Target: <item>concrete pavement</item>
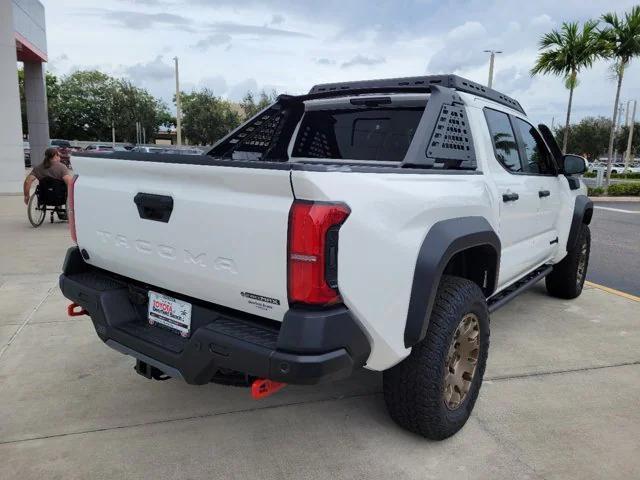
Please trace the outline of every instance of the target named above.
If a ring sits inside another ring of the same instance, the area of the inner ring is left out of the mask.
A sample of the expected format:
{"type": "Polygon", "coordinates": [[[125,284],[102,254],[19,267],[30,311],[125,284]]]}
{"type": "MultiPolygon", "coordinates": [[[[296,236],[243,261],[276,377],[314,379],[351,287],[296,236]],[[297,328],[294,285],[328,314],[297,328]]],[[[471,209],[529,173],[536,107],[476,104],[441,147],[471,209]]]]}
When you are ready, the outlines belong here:
{"type": "Polygon", "coordinates": [[[400,429],[387,417],[381,393],[381,374],[363,371],[344,381],[313,387],[290,386],[264,401],[252,401],[246,389],[211,385],[196,387],[174,380],[153,383],[134,373],[132,360],[102,345],[86,316],[72,319],[64,315],[66,303],[56,286],[56,276],[69,241],[66,224],[45,224],[36,230],[29,226],[19,197],[0,197],[0,294],[0,479],[222,478],[367,479],[411,478],[502,479],[628,479],[640,476],[640,303],[590,287],[575,302],[549,298],[540,284],[492,316],[492,342],[485,382],[471,420],[458,435],[441,443],[430,442],[400,429]]]}

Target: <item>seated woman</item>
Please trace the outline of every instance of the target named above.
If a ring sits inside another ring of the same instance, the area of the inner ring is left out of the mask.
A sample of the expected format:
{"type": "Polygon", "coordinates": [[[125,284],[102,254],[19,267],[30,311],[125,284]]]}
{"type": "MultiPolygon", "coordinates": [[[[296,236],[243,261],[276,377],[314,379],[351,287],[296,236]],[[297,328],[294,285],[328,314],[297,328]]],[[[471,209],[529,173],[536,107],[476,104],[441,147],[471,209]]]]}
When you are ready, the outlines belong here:
{"type": "Polygon", "coordinates": [[[73,173],[63,164],[57,148],[51,147],[45,151],[43,162],[32,169],[25,179],[23,186],[24,200],[24,204],[28,206],[31,186],[34,180],[42,181],[45,178],[51,178],[64,181],[69,190],[73,180],[73,173]]]}

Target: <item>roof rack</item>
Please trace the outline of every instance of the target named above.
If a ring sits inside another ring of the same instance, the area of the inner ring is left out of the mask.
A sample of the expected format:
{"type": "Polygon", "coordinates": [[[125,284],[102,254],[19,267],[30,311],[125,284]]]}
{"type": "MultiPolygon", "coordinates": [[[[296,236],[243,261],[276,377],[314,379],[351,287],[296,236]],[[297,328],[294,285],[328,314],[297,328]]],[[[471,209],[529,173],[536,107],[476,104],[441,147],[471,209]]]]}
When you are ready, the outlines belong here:
{"type": "Polygon", "coordinates": [[[308,95],[326,94],[351,93],[362,91],[374,91],[378,89],[386,91],[391,91],[396,88],[402,91],[426,91],[430,85],[434,85],[452,88],[458,91],[473,94],[496,102],[525,114],[524,110],[518,101],[493,89],[456,75],[430,75],[426,76],[371,80],[323,84],[316,85],[310,90],[308,95]]]}

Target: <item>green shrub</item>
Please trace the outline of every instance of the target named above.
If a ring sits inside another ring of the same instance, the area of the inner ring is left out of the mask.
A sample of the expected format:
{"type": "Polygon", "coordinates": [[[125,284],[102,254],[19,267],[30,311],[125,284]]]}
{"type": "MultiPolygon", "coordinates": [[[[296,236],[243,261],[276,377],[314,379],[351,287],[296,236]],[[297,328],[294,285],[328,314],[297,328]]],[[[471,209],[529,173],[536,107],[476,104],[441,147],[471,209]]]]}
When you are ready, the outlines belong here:
{"type": "MultiPolygon", "coordinates": [[[[640,173],[630,173],[624,174],[616,173],[612,173],[610,178],[616,179],[614,178],[623,179],[640,179],[640,173]]],[[[594,178],[598,175],[597,174],[596,172],[586,172],[583,176],[583,177],[588,178],[594,178]]]]}
{"type": "Polygon", "coordinates": [[[640,183],[617,183],[609,186],[608,194],[611,196],[640,196],[640,183]]]}
{"type": "Polygon", "coordinates": [[[605,190],[601,187],[588,187],[588,195],[591,196],[599,196],[603,195],[604,191],[605,190]]]}
{"type": "Polygon", "coordinates": [[[640,173],[629,173],[625,174],[612,174],[612,178],[634,179],[640,179],[640,173]]]}

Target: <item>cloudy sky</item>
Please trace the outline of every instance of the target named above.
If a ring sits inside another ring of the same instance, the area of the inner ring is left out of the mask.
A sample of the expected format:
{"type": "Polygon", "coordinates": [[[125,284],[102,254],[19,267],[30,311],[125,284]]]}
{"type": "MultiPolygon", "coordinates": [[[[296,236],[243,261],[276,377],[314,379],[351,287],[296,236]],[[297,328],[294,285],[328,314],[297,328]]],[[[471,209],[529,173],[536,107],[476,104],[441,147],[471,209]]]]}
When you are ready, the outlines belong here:
{"type": "MultiPolygon", "coordinates": [[[[307,92],[312,85],[325,82],[444,73],[456,73],[486,84],[488,68],[486,49],[504,50],[496,59],[495,88],[517,98],[535,120],[562,122],[568,94],[560,78],[550,77],[531,78],[528,73],[536,57],[537,42],[542,34],[560,26],[563,21],[584,21],[614,8],[621,13],[639,0],[541,0],[525,2],[517,0],[324,0],[320,1],[290,0],[42,0],[46,8],[48,35],[49,69],[60,76],[76,69],[94,68],[130,79],[171,103],[174,88],[173,57],[180,57],[180,76],[183,90],[205,87],[226,98],[239,101],[249,89],[255,92],[265,89],[295,94],[307,92]]],[[[611,115],[615,87],[609,63],[603,61],[581,75],[574,102],[574,119],[590,115],[611,115]]],[[[640,98],[640,59],[627,71],[621,99],[640,98]]]]}

